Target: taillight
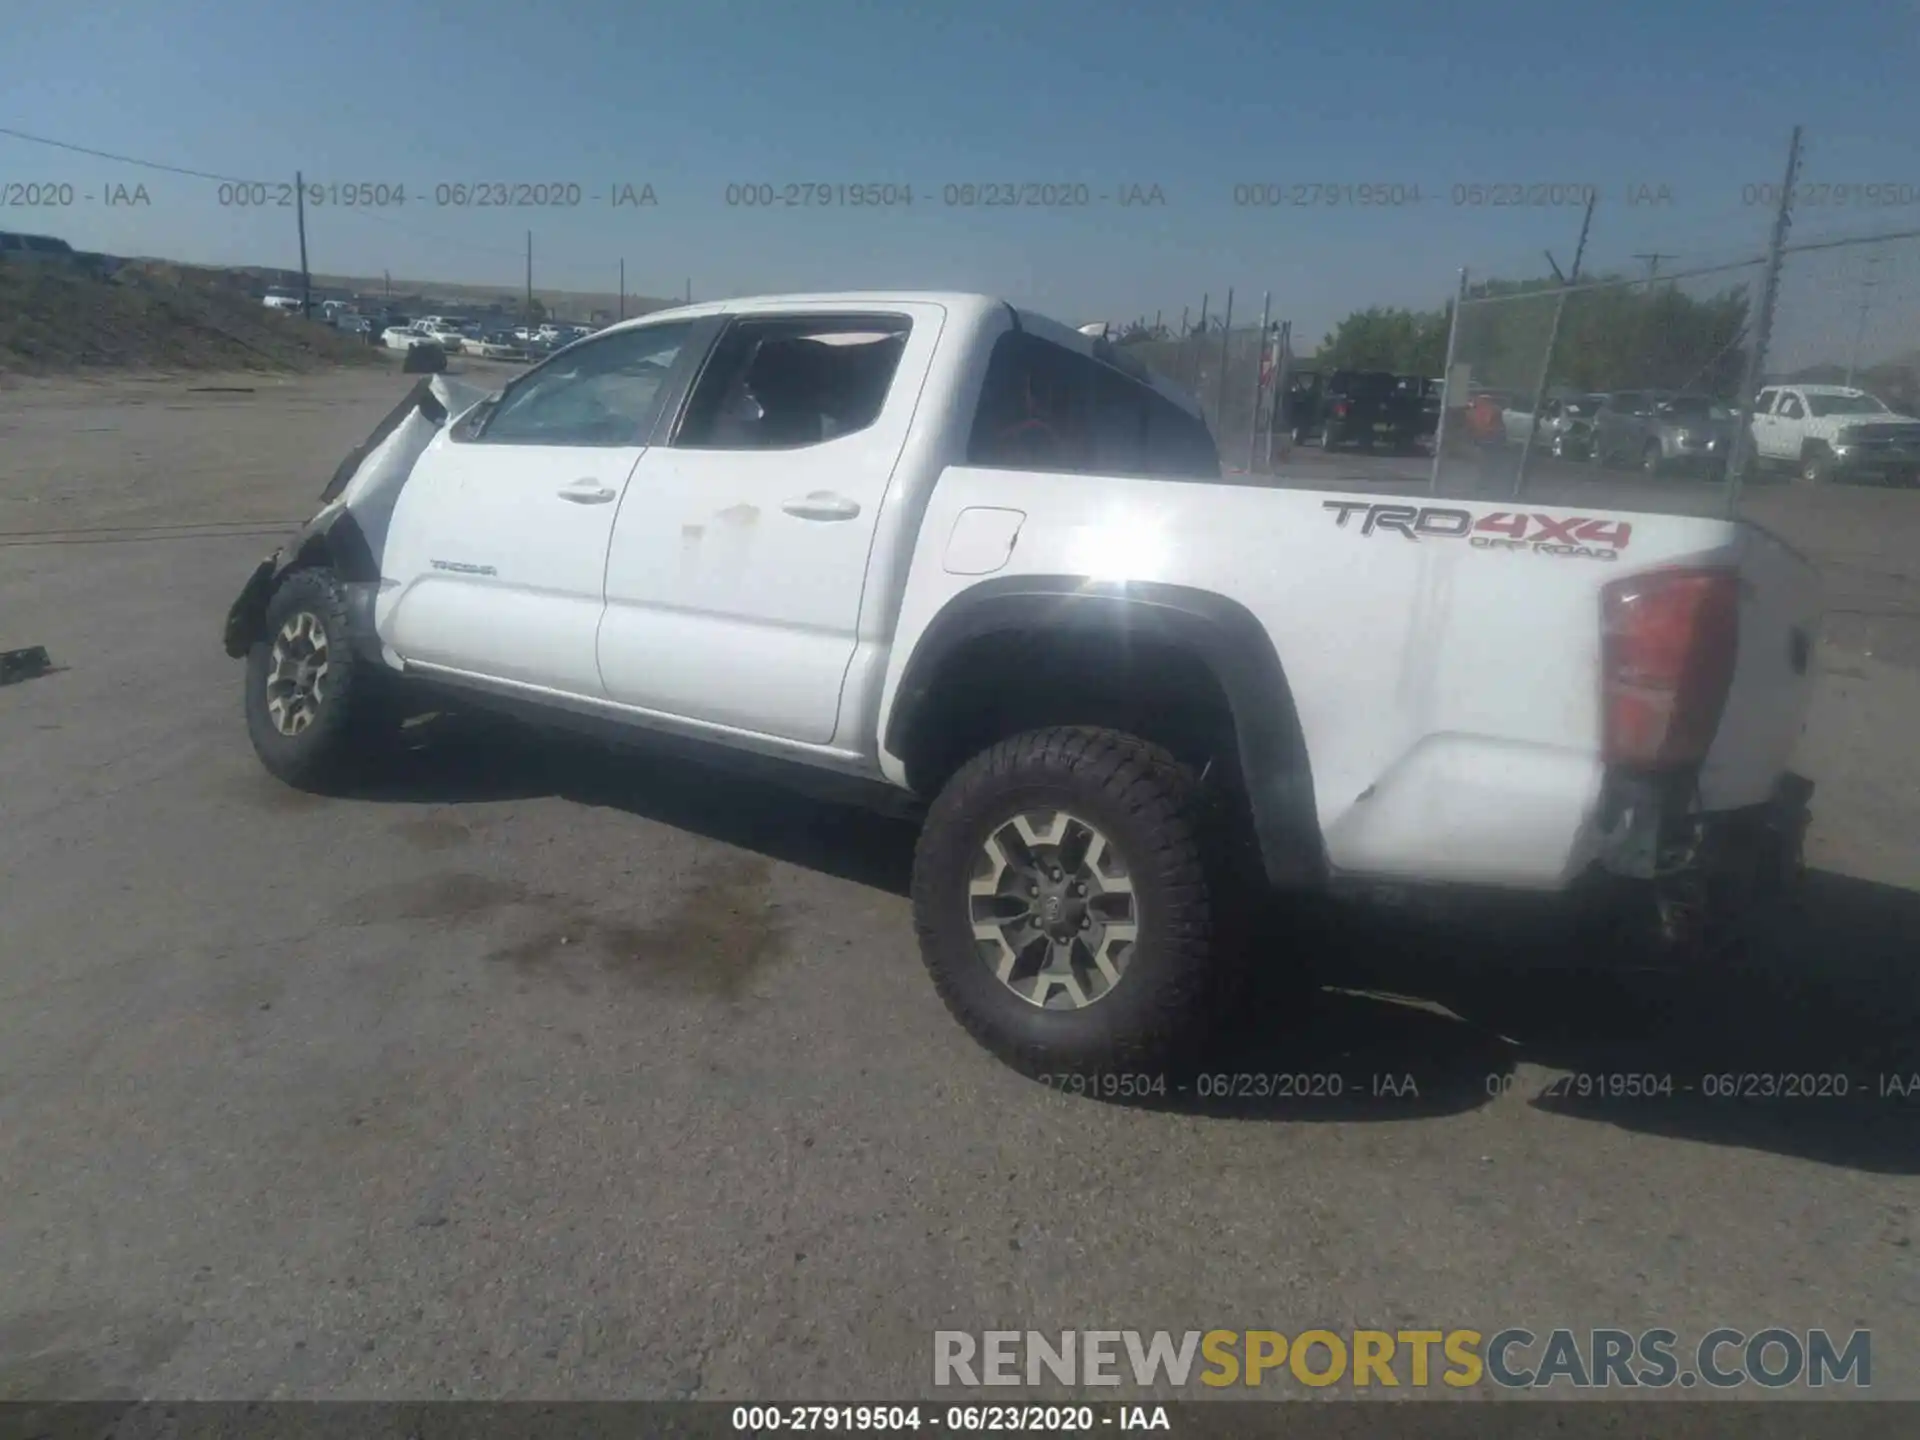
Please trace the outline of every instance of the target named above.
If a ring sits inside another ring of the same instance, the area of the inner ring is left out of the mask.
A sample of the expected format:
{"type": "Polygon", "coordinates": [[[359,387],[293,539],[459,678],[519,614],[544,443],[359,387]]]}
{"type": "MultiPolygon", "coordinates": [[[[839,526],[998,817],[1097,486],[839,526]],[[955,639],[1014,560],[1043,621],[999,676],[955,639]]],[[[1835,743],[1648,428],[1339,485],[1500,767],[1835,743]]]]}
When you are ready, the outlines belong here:
{"type": "Polygon", "coordinates": [[[1348,412],[1348,406],[1346,402],[1342,401],[1336,403],[1334,407],[1334,414],[1338,417],[1345,417],[1348,412]]]}
{"type": "Polygon", "coordinates": [[[1705,757],[1720,721],[1737,658],[1740,582],[1736,571],[1715,569],[1678,569],[1653,572],[1610,583],[1602,589],[1603,751],[1606,763],[1645,769],[1673,768],[1698,763],[1705,757]]]}

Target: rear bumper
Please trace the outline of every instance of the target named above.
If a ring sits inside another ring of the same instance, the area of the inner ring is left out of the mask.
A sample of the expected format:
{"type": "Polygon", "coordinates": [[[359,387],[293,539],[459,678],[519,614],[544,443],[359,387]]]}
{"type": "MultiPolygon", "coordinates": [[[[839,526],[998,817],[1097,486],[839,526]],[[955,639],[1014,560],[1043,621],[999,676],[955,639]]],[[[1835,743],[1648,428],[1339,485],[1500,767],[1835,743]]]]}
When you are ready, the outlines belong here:
{"type": "Polygon", "coordinates": [[[1620,906],[1623,918],[1643,921],[1643,939],[1675,959],[1717,952],[1737,943],[1794,900],[1805,871],[1804,847],[1814,786],[1810,779],[1790,773],[1780,776],[1768,801],[1737,810],[1703,813],[1688,810],[1689,792],[1666,780],[1610,777],[1607,804],[1613,813],[1600,858],[1603,887],[1620,906]]]}

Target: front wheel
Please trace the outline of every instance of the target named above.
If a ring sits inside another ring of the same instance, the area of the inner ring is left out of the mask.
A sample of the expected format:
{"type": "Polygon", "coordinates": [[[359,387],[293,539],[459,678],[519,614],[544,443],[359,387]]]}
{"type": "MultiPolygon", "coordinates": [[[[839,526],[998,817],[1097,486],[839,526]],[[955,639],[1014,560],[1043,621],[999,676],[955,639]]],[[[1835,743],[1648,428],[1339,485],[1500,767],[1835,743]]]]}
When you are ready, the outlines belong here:
{"type": "Polygon", "coordinates": [[[1827,483],[1831,477],[1831,457],[1826,451],[1816,448],[1809,448],[1802,457],[1800,468],[1800,478],[1803,483],[1809,485],[1819,485],[1827,483]]]}
{"type": "Polygon", "coordinates": [[[1641,460],[1641,470],[1648,477],[1656,477],[1661,473],[1663,465],[1663,453],[1659,442],[1649,442],[1643,449],[1641,460]]]}
{"type": "Polygon", "coordinates": [[[278,779],[299,789],[329,790],[375,752],[392,727],[393,705],[369,662],[354,653],[349,637],[345,592],[336,577],[324,570],[298,570],[286,576],[267,604],[262,632],[248,650],[243,706],[250,740],[263,766],[278,779]]]}
{"type": "Polygon", "coordinates": [[[1105,729],[1053,728],[1005,739],[964,766],[934,800],[916,850],[911,892],[923,960],[948,1010],[984,1046],[1027,1075],[1153,1068],[1186,1055],[1209,1028],[1233,977],[1221,941],[1228,913],[1236,913],[1231,868],[1215,859],[1208,807],[1197,779],[1165,751],[1138,738],[1105,729]]]}

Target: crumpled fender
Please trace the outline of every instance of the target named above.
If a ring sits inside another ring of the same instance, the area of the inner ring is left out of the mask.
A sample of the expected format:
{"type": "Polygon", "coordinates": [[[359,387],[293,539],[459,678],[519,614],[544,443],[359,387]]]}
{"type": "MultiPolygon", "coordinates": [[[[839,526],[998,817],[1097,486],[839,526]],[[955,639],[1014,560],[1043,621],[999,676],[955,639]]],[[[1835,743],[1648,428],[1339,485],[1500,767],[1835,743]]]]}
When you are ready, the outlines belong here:
{"type": "Polygon", "coordinates": [[[228,611],[223,632],[223,648],[230,657],[241,658],[262,633],[267,605],[285,573],[298,568],[331,568],[359,602],[349,606],[357,647],[379,654],[371,623],[371,597],[380,577],[380,559],[393,506],[421,453],[444,425],[487,396],[484,390],[438,375],[420,381],[339,465],[321,495],[322,507],[312,518],[256,566],[228,611]]]}

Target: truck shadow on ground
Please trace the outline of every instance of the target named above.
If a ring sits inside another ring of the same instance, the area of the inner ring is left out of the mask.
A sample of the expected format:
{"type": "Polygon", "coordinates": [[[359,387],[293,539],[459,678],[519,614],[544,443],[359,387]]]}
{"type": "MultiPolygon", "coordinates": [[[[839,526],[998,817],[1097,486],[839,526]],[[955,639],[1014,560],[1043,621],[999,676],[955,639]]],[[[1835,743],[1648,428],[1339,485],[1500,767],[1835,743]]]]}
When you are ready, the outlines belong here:
{"type": "MultiPolygon", "coordinates": [[[[1883,1173],[1920,1173],[1920,969],[1912,961],[1920,925],[1920,893],[1831,873],[1814,872],[1801,905],[1745,954],[1705,970],[1662,972],[1572,961],[1574,946],[1532,920],[1441,924],[1351,905],[1318,904],[1278,914],[1252,946],[1250,990],[1195,1063],[1161,1075],[1055,1080],[1053,1086],[1114,1103],[1223,1118],[1307,1121],[1402,1121],[1521,1101],[1541,1112],[1680,1139],[1734,1145],[1883,1173]],[[1293,977],[1307,963],[1319,985],[1303,989],[1293,977]]],[[[359,799],[455,805],[549,796],[619,811],[864,886],[907,896],[918,822],[792,791],[702,760],[699,747],[624,753],[484,722],[438,735],[360,791],[359,799]]]]}

